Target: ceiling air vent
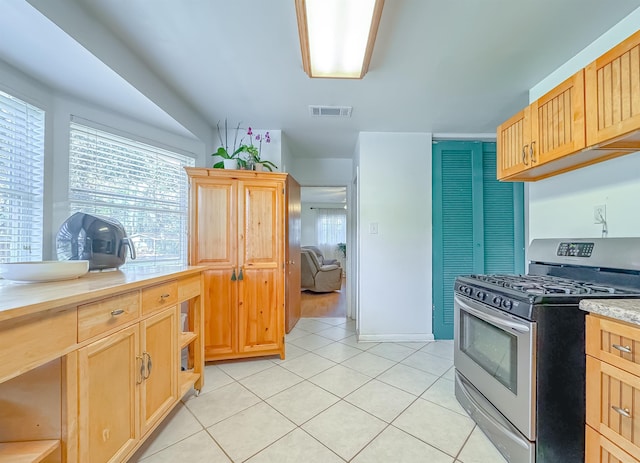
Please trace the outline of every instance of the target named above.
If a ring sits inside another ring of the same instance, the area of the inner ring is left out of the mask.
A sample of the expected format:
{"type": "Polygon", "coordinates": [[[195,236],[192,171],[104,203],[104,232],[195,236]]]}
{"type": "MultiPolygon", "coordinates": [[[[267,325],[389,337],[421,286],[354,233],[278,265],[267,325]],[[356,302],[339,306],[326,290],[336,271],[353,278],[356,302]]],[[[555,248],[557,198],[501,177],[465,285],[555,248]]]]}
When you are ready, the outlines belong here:
{"type": "Polygon", "coordinates": [[[351,117],[352,107],[346,106],[330,106],[310,105],[309,108],[310,115],[314,117],[351,117]]]}

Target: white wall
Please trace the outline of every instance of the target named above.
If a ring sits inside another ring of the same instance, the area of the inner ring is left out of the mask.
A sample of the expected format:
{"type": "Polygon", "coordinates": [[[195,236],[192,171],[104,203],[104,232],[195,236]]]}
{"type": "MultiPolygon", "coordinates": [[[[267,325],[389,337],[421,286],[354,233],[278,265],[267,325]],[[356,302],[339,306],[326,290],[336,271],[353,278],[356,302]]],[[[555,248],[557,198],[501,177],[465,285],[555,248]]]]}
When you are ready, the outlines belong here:
{"type": "Polygon", "coordinates": [[[315,159],[305,158],[293,158],[289,171],[302,186],[348,186],[352,184],[353,168],[353,163],[352,159],[334,158],[315,159]]]}
{"type": "Polygon", "coordinates": [[[432,303],[431,280],[432,234],[431,225],[432,196],[431,191],[432,139],[429,133],[382,133],[362,132],[359,137],[358,208],[359,271],[358,280],[359,302],[359,339],[366,341],[421,341],[433,339],[431,312],[432,303]],[[377,233],[371,233],[371,225],[377,226],[377,233]]]}
{"type": "MultiPolygon", "coordinates": [[[[594,224],[592,208],[596,205],[606,205],[607,218],[610,237],[631,236],[640,236],[640,216],[637,212],[637,202],[640,197],[640,153],[635,153],[529,184],[528,189],[528,239],[547,237],[562,237],[573,238],[601,236],[601,225],[594,224]]],[[[631,14],[561,67],[530,90],[530,101],[534,101],[586,65],[636,31],[640,22],[640,7],[631,14]]]]}

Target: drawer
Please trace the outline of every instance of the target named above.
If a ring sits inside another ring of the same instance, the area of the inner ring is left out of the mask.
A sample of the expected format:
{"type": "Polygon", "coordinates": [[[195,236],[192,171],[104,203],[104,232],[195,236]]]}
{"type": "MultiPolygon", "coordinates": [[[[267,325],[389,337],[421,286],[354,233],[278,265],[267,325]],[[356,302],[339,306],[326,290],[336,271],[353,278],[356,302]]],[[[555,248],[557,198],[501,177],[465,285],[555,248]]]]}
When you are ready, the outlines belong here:
{"type": "Polygon", "coordinates": [[[79,341],[83,341],[97,335],[127,323],[138,319],[140,314],[140,294],[137,290],[101,300],[96,302],[78,306],[78,337],[79,341]]]}
{"type": "Polygon", "coordinates": [[[169,307],[176,304],[178,300],[178,284],[176,280],[145,288],[142,291],[142,311],[144,315],[154,311],[169,307]]]}
{"type": "Polygon", "coordinates": [[[640,461],[634,458],[616,446],[610,441],[596,432],[588,426],[586,426],[586,463],[640,463],[640,461]]]}
{"type": "Polygon", "coordinates": [[[586,319],[586,353],[634,374],[640,376],[640,327],[626,323],[604,318],[588,315],[586,319]]]}
{"type": "Polygon", "coordinates": [[[179,280],[178,285],[178,300],[182,302],[197,296],[201,293],[201,274],[194,276],[190,277],[179,280]]]}
{"type": "Polygon", "coordinates": [[[640,456],[640,378],[616,367],[587,355],[586,360],[586,423],[617,446],[631,455],[640,456]]]}
{"type": "Polygon", "coordinates": [[[69,352],[75,347],[77,340],[77,314],[76,308],[55,309],[36,314],[0,322],[0,382],[10,379],[69,352]]]}

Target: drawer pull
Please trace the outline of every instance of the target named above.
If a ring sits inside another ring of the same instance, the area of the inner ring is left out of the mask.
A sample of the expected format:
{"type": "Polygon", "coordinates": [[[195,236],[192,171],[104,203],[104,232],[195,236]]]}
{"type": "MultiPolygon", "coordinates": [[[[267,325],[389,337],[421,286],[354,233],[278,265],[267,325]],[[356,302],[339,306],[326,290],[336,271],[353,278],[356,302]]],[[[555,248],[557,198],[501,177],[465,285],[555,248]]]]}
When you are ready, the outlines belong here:
{"type": "Polygon", "coordinates": [[[169,293],[165,293],[161,295],[160,298],[161,299],[163,300],[169,297],[170,295],[169,293]]]}
{"type": "Polygon", "coordinates": [[[615,344],[613,344],[612,347],[622,352],[627,353],[631,353],[632,351],[630,346],[623,346],[615,344]]]}
{"type": "Polygon", "coordinates": [[[612,405],[611,408],[619,414],[625,417],[630,418],[631,418],[630,410],[625,408],[626,409],[623,409],[614,405],[612,405]]]}
{"type": "Polygon", "coordinates": [[[141,384],[145,378],[145,369],[144,358],[141,356],[136,356],[136,360],[140,360],[140,365],[139,370],[140,376],[136,378],[136,384],[141,384]]]}
{"type": "Polygon", "coordinates": [[[112,316],[117,316],[122,314],[126,311],[123,309],[115,309],[117,310],[113,310],[111,313],[112,316]]]}
{"type": "Polygon", "coordinates": [[[147,359],[146,360],[146,372],[143,376],[143,379],[147,379],[150,377],[152,369],[152,362],[150,354],[146,352],[143,353],[143,358],[147,359]]]}

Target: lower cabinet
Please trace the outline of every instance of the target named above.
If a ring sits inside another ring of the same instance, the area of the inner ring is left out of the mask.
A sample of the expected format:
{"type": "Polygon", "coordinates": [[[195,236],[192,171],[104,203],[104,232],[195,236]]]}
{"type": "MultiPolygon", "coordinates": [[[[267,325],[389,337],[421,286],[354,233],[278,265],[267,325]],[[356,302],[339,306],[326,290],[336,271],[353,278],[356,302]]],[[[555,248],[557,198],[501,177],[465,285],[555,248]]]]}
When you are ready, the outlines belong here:
{"type": "Polygon", "coordinates": [[[119,461],[137,445],[137,440],[159,420],[177,401],[177,306],[173,306],[151,317],[89,345],[79,350],[79,370],[82,377],[79,383],[79,432],[80,460],[95,463],[119,461]]]}
{"type": "Polygon", "coordinates": [[[588,314],[586,325],[587,329],[586,340],[586,442],[586,463],[640,463],[640,395],[640,375],[638,375],[638,364],[640,360],[635,349],[640,346],[640,328],[634,325],[588,314]]]}

